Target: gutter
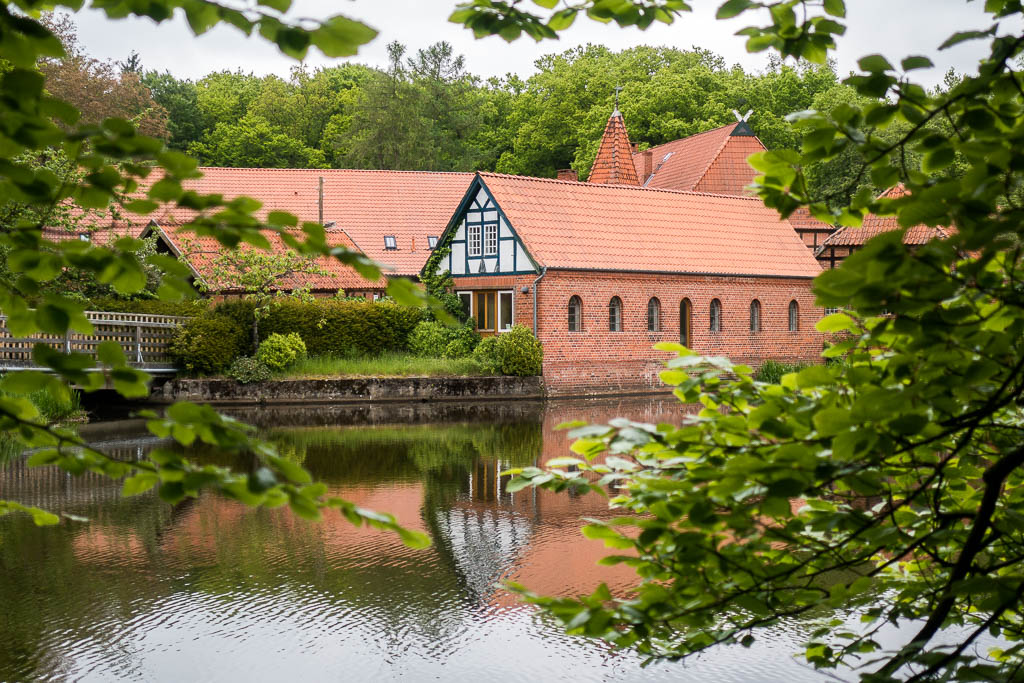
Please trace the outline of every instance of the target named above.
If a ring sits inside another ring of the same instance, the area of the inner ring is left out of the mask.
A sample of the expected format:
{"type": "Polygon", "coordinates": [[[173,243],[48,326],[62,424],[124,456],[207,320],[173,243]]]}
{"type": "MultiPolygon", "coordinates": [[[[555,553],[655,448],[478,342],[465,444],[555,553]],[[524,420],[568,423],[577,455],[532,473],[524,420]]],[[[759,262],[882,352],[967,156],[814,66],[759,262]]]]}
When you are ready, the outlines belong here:
{"type": "Polygon", "coordinates": [[[539,339],[538,330],[538,311],[537,304],[538,306],[537,288],[540,281],[546,274],[547,270],[547,266],[544,266],[539,276],[534,281],[532,286],[533,302],[533,333],[535,337],[539,339]]]}

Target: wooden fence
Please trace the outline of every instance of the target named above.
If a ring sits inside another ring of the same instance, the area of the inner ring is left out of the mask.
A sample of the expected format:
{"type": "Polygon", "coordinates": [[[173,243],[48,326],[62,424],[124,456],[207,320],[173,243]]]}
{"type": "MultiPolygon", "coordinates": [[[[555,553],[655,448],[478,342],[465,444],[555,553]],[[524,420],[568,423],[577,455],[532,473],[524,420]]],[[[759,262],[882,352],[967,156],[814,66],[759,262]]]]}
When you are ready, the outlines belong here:
{"type": "Polygon", "coordinates": [[[174,368],[167,351],[167,347],[177,326],[189,319],[184,317],[127,313],[86,311],[85,315],[95,328],[93,334],[87,335],[70,331],[64,335],[39,334],[33,337],[21,338],[14,337],[7,328],[7,316],[0,316],[0,369],[27,369],[36,367],[32,355],[33,347],[39,342],[65,353],[83,353],[95,359],[97,346],[104,341],[114,341],[120,345],[127,359],[132,366],[150,371],[161,372],[171,372],[174,368]]]}

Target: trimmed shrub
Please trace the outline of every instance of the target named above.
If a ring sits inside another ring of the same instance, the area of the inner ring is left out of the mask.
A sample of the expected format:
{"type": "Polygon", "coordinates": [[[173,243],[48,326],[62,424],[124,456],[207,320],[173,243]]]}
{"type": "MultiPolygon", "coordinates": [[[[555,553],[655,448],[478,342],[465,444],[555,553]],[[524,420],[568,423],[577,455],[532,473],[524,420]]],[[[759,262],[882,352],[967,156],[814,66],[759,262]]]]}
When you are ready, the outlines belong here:
{"type": "Polygon", "coordinates": [[[271,306],[259,323],[260,336],[263,340],[275,333],[283,334],[295,332],[301,336],[310,355],[317,356],[376,355],[384,351],[406,349],[410,334],[422,319],[422,311],[418,308],[403,306],[390,301],[367,302],[360,301],[321,299],[313,302],[286,300],[271,306]]]}
{"type": "Polygon", "coordinates": [[[501,364],[501,372],[506,375],[519,376],[533,376],[541,374],[542,368],[542,347],[529,328],[518,325],[509,330],[497,336],[497,349],[501,364]]]}
{"type": "Polygon", "coordinates": [[[449,335],[448,328],[441,323],[432,321],[424,321],[417,324],[408,339],[408,347],[414,354],[431,357],[440,357],[446,349],[449,341],[449,335]]]}
{"type": "Polygon", "coordinates": [[[272,370],[283,370],[292,365],[300,359],[305,357],[307,352],[306,345],[298,333],[280,334],[275,333],[266,338],[260,345],[255,358],[272,370]]]}
{"type": "Polygon", "coordinates": [[[194,318],[178,329],[168,346],[168,352],[178,367],[192,374],[216,374],[221,373],[228,368],[235,358],[243,354],[248,344],[248,336],[245,330],[229,317],[211,313],[207,313],[194,318]]]}
{"type": "Polygon", "coordinates": [[[498,354],[498,337],[490,336],[482,339],[473,351],[472,358],[479,363],[485,372],[495,374],[501,372],[501,360],[498,354]]]}
{"type": "Polygon", "coordinates": [[[472,343],[466,337],[458,337],[448,342],[443,353],[443,357],[447,359],[455,359],[464,358],[470,356],[474,349],[472,343]]]}
{"type": "Polygon", "coordinates": [[[253,357],[240,357],[233,362],[228,372],[228,376],[238,381],[243,384],[247,384],[269,380],[271,376],[270,368],[264,363],[258,359],[253,357]]]}

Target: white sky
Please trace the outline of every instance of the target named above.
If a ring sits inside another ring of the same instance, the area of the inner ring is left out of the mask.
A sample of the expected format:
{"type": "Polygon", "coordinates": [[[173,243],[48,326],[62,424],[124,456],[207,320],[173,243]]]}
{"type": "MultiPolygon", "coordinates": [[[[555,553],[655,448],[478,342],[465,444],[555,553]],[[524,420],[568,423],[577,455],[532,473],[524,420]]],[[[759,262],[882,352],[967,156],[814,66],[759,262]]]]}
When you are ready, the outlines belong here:
{"type": "MultiPolygon", "coordinates": [[[[497,37],[475,40],[471,32],[446,20],[457,0],[295,0],[290,16],[322,18],[338,13],[359,19],[379,30],[381,34],[350,60],[375,65],[386,65],[385,44],[396,39],[414,50],[441,39],[452,43],[456,52],[466,55],[468,70],[484,77],[516,73],[525,78],[535,71],[533,63],[541,55],[588,43],[604,44],[615,50],[643,44],[687,48],[697,45],[723,55],[729,64],[738,63],[749,69],[761,69],[768,53],[748,54],[744,47],[745,38],[734,36],[735,31],[753,23],[752,16],[717,22],[713,13],[723,0],[690,0],[696,11],[681,16],[672,26],[656,24],[645,32],[606,25],[582,17],[556,41],[535,42],[525,36],[510,44],[497,37]]],[[[246,38],[232,27],[219,27],[196,39],[181,17],[159,26],[147,19],[108,20],[97,10],[85,10],[76,15],[80,40],[90,54],[100,58],[122,60],[133,50],[138,52],[146,69],[168,70],[178,77],[198,78],[212,71],[225,69],[286,76],[293,61],[262,38],[246,38]]],[[[980,0],[968,3],[963,0],[848,0],[847,34],[840,39],[837,57],[841,76],[856,67],[856,60],[867,54],[882,53],[894,64],[910,54],[928,54],[937,67],[916,77],[930,85],[938,82],[949,67],[974,73],[978,59],[985,51],[987,41],[972,41],[938,54],[936,48],[946,37],[958,30],[985,28],[989,25],[980,0]]],[[[336,63],[313,49],[306,61],[314,65],[336,63]]]]}

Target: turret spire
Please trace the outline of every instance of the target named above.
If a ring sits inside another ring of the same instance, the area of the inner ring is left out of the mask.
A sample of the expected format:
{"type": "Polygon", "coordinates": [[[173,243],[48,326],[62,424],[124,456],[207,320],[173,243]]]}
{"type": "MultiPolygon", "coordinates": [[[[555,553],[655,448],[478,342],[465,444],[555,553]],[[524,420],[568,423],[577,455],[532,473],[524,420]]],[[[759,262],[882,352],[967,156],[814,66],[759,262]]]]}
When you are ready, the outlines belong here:
{"type": "Polygon", "coordinates": [[[587,182],[603,184],[641,185],[632,158],[632,149],[622,114],[618,109],[618,93],[622,88],[616,87],[616,107],[608,121],[587,182]]]}

